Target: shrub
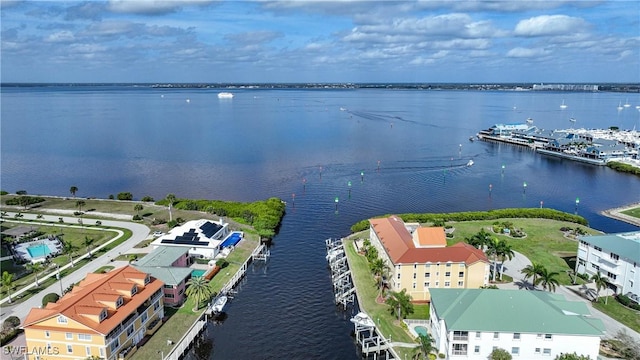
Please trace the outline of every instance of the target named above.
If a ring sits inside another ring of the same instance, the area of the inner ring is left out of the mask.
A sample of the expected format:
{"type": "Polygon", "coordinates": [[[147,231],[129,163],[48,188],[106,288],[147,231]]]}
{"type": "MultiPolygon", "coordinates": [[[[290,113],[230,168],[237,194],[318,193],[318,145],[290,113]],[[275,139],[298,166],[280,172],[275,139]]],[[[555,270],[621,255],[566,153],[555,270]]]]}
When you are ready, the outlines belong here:
{"type": "Polygon", "coordinates": [[[108,199],[113,200],[114,199],[114,195],[112,194],[111,193],[108,197],[108,199]]]}
{"type": "Polygon", "coordinates": [[[142,197],[141,201],[146,202],[153,202],[155,201],[153,197],[149,196],[146,196],[142,197]]]}
{"type": "Polygon", "coordinates": [[[229,265],[229,262],[225,259],[221,259],[223,258],[216,260],[216,266],[219,266],[220,268],[224,268],[229,265]]]}
{"type": "Polygon", "coordinates": [[[441,360],[442,359],[446,358],[446,355],[443,353],[439,353],[438,356],[441,360]]]}
{"type": "Polygon", "coordinates": [[[45,199],[41,197],[27,196],[19,196],[21,197],[16,197],[6,200],[5,204],[14,206],[18,205],[23,206],[27,206],[45,201],[45,199]]]}
{"type": "Polygon", "coordinates": [[[133,200],[133,195],[129,192],[120,192],[119,194],[118,192],[117,199],[120,200],[133,200]]]}
{"type": "Polygon", "coordinates": [[[625,306],[629,306],[631,303],[631,302],[630,298],[624,295],[620,294],[616,296],[617,300],[623,305],[625,306]]]}
{"type": "Polygon", "coordinates": [[[9,193],[7,191],[1,190],[0,191],[0,195],[6,195],[9,193]]]}
{"type": "Polygon", "coordinates": [[[42,299],[42,306],[45,307],[49,302],[55,303],[59,300],[60,296],[58,294],[54,293],[48,293],[50,294],[46,294],[42,299]]]}
{"type": "Polygon", "coordinates": [[[177,226],[178,224],[177,220],[171,220],[166,223],[169,228],[173,228],[177,226]]]}
{"type": "Polygon", "coordinates": [[[27,191],[25,190],[20,190],[16,191],[16,194],[19,195],[26,195],[27,193],[27,191]]]}
{"type": "Polygon", "coordinates": [[[9,316],[3,323],[3,329],[5,330],[9,330],[17,328],[20,324],[20,319],[16,316],[9,316]]]}
{"type": "Polygon", "coordinates": [[[136,221],[140,221],[142,220],[142,216],[141,216],[137,214],[133,216],[132,219],[132,220],[136,221]]]}

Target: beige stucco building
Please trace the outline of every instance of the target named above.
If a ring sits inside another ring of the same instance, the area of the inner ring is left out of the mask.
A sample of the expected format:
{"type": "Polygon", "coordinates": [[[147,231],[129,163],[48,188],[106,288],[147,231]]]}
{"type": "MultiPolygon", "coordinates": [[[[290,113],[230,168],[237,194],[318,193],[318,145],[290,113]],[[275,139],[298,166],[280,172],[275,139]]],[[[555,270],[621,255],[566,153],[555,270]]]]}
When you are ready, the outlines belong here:
{"type": "Polygon", "coordinates": [[[422,227],[418,224],[406,223],[396,215],[385,218],[370,219],[370,243],[377,248],[379,255],[385,262],[391,271],[389,285],[392,291],[400,291],[404,289],[410,294],[415,302],[422,302],[430,300],[429,288],[478,288],[487,284],[489,280],[490,264],[485,254],[480,250],[468,244],[461,242],[451,246],[446,246],[446,237],[444,227],[422,227]]]}

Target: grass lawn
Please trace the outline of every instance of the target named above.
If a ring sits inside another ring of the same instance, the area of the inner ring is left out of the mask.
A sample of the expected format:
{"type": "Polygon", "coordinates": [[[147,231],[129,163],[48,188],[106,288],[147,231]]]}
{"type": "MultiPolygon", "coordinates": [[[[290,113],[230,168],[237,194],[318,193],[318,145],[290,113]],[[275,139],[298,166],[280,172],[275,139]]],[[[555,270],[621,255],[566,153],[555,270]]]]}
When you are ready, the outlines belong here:
{"type": "MultiPolygon", "coordinates": [[[[565,238],[559,228],[564,227],[574,228],[579,227],[591,234],[600,234],[596,230],[573,223],[544,219],[508,219],[517,228],[522,229],[528,235],[524,238],[513,238],[499,234],[493,234],[496,238],[506,240],[514,250],[525,255],[533,262],[540,263],[550,271],[559,272],[558,281],[563,285],[571,285],[571,280],[567,272],[574,269],[567,264],[571,257],[575,257],[579,243],[576,240],[565,238]]],[[[454,238],[447,240],[450,245],[461,241],[477,233],[483,227],[491,232],[490,228],[495,220],[475,221],[447,223],[455,227],[454,238]]]]}
{"type": "Polygon", "coordinates": [[[600,298],[598,302],[593,303],[593,307],[603,312],[637,332],[640,332],[640,312],[634,310],[626,307],[619,303],[614,297],[608,296],[606,306],[604,297],[600,298]]]}
{"type": "MultiPolygon", "coordinates": [[[[157,358],[159,351],[163,351],[166,356],[172,349],[174,345],[167,345],[167,340],[170,339],[176,344],[180,339],[200,316],[201,316],[205,309],[201,306],[197,312],[192,311],[194,304],[192,299],[187,299],[182,307],[175,309],[165,307],[165,315],[168,319],[149,340],[146,344],[141,347],[133,354],[132,359],[137,359],[144,360],[157,358]]],[[[245,233],[245,237],[228,256],[229,265],[214,276],[209,285],[212,290],[216,293],[225,285],[238,270],[251,254],[258,244],[259,240],[257,236],[245,233]]]]}
{"type": "Polygon", "coordinates": [[[623,214],[637,218],[640,218],[640,207],[636,207],[628,210],[622,211],[623,214]]]}

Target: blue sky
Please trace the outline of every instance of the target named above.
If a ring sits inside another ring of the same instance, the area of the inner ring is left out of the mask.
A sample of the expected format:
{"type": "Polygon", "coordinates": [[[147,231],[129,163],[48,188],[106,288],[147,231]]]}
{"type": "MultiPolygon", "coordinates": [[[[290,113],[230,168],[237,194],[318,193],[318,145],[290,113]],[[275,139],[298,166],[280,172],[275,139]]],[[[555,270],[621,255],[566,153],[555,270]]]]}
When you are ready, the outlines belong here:
{"type": "Polygon", "coordinates": [[[190,0],[179,1],[125,0],[70,2],[1,0],[1,77],[5,82],[296,82],[640,82],[640,1],[383,1],[224,1],[190,0]]]}

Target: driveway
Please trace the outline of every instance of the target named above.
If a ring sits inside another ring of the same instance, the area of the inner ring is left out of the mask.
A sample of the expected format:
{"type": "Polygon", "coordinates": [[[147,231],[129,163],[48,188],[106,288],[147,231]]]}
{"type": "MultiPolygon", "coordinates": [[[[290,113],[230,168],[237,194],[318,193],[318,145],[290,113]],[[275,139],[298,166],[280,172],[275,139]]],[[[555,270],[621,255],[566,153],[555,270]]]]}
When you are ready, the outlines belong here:
{"type": "MultiPolygon", "coordinates": [[[[149,237],[150,230],[146,225],[130,222],[101,219],[102,225],[112,227],[128,229],[131,231],[132,235],[128,240],[117,246],[98,258],[96,258],[79,269],[61,279],[50,286],[42,290],[37,294],[19,304],[3,306],[2,313],[0,321],[4,321],[8,316],[17,316],[23,321],[32,307],[41,307],[41,300],[44,295],[50,293],[60,293],[61,281],[63,288],[67,288],[70,284],[76,283],[83,279],[87,274],[95,271],[99,268],[106,265],[115,265],[110,261],[120,254],[129,252],[135,245],[149,237]]],[[[78,225],[70,225],[78,222],[76,217],[63,217],[64,222],[69,226],[78,227],[78,225]]],[[[60,217],[57,215],[44,215],[43,220],[57,223],[60,217]]],[[[22,213],[25,216],[21,219],[36,219],[36,214],[22,213]]],[[[6,220],[12,220],[15,213],[8,213],[6,220]]],[[[0,303],[6,303],[8,298],[0,300],[0,303]]],[[[63,268],[71,267],[71,264],[67,264],[63,268]]],[[[13,297],[21,292],[16,292],[13,297]]],[[[40,278],[41,281],[45,279],[40,278]]]]}

